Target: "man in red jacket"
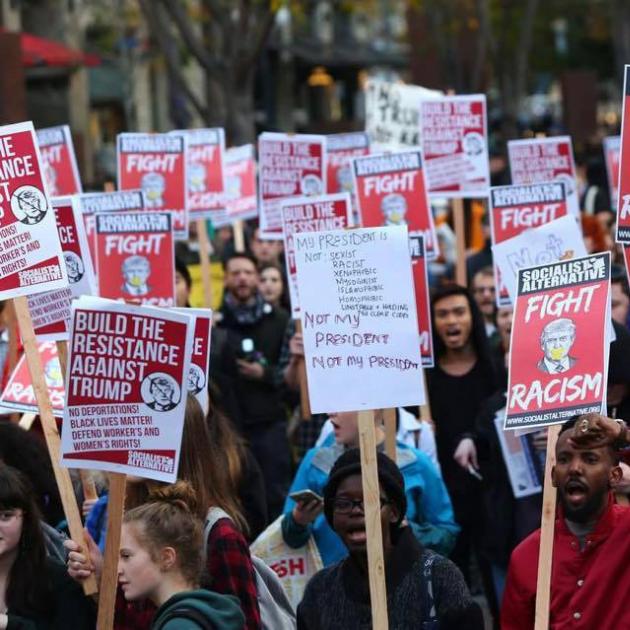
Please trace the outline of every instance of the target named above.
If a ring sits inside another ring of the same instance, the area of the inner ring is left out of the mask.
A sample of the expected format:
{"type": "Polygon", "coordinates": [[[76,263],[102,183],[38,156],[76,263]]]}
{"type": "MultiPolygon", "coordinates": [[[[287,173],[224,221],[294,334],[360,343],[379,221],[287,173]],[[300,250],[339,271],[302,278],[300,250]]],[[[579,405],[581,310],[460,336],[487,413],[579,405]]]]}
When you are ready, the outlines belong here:
{"type": "MultiPolygon", "coordinates": [[[[556,463],[552,471],[552,483],[558,489],[559,505],[554,534],[549,630],[582,629],[608,630],[630,628],[630,606],[627,601],[630,590],[630,509],[615,504],[610,489],[621,479],[622,473],[618,463],[617,446],[628,441],[630,433],[623,423],[606,418],[596,413],[574,417],[563,425],[556,447],[556,463]]],[[[501,615],[501,630],[532,630],[534,625],[540,530],[537,530],[516,547],[510,561],[501,615]]]]}

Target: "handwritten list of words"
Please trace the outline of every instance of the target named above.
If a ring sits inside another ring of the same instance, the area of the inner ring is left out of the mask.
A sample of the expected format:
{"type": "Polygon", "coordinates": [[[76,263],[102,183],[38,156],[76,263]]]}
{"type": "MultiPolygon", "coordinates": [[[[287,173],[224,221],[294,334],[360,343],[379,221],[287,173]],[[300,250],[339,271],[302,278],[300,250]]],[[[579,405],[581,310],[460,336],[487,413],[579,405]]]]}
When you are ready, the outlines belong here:
{"type": "Polygon", "coordinates": [[[424,402],[416,309],[407,231],[405,226],[295,234],[295,251],[310,400],[313,413],[349,411],[419,404],[424,402]]]}

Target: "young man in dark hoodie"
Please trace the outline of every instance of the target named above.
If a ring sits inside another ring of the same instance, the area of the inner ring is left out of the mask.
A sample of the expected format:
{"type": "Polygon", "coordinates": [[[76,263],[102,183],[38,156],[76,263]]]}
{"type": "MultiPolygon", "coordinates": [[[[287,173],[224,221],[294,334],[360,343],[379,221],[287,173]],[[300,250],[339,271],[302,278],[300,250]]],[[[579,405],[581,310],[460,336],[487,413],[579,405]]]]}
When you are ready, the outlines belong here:
{"type": "MultiPolygon", "coordinates": [[[[403,477],[396,464],[380,451],[377,458],[381,503],[381,517],[389,625],[391,629],[402,630],[439,628],[443,630],[482,630],[484,626],[480,608],[471,598],[461,573],[451,561],[423,548],[403,521],[407,509],[403,477]]],[[[303,599],[298,608],[298,630],[331,630],[335,629],[356,630],[371,627],[371,615],[365,518],[359,449],[350,449],[340,456],[332,469],[324,493],[324,512],[329,523],[348,548],[349,557],[317,573],[308,584],[303,599]]]]}
{"type": "Polygon", "coordinates": [[[225,291],[223,304],[219,312],[218,326],[228,331],[227,342],[236,354],[237,375],[234,386],[242,424],[241,430],[244,437],[248,440],[262,470],[266,486],[268,513],[271,520],[281,512],[291,477],[289,447],[286,431],[286,413],[282,401],[282,374],[278,364],[283,340],[288,321],[288,315],[284,310],[275,308],[264,301],[258,290],[259,277],[255,259],[247,254],[234,254],[225,262],[225,291]]]}

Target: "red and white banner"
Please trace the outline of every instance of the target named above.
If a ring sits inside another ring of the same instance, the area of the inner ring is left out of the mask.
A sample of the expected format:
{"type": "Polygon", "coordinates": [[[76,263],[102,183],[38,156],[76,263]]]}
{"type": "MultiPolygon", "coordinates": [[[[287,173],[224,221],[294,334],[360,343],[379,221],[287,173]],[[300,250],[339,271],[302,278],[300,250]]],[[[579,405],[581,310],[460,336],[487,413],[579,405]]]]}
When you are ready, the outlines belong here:
{"type": "Polygon", "coordinates": [[[123,473],[173,483],[177,475],[187,395],[187,380],[195,328],[187,315],[173,310],[123,304],[97,298],[83,298],[73,303],[71,342],[69,346],[66,405],[64,410],[62,440],[62,464],[68,467],[88,468],[123,473]]]}
{"type": "Polygon", "coordinates": [[[225,164],[224,168],[226,187],[226,204],[229,222],[258,218],[258,204],[256,188],[256,163],[253,145],[248,144],[227,149],[225,157],[225,164]]]}
{"type": "Polygon", "coordinates": [[[33,126],[30,121],[16,124],[0,127],[0,300],[68,287],[68,282],[59,239],[42,169],[39,151],[33,126]]]}
{"type": "Polygon", "coordinates": [[[607,368],[609,347],[610,293],[610,253],[606,253],[519,270],[517,294],[511,336],[509,376],[505,429],[544,426],[563,422],[574,415],[592,412],[606,413],[607,368]]]}
{"type": "Polygon", "coordinates": [[[406,225],[410,234],[421,233],[424,238],[426,257],[430,260],[436,257],[439,253],[433,218],[426,190],[421,153],[417,150],[404,152],[355,158],[353,162],[354,168],[355,188],[363,227],[375,227],[395,225],[406,225]]]}
{"type": "Polygon", "coordinates": [[[50,341],[67,340],[69,335],[70,309],[71,300],[82,295],[96,295],[96,282],[84,224],[80,213],[77,197],[58,197],[51,199],[67,272],[69,287],[58,290],[28,296],[28,304],[36,335],[40,341],[50,341]]]}
{"type": "Polygon", "coordinates": [[[619,162],[618,196],[617,207],[617,242],[626,243],[630,243],[630,65],[625,65],[624,70],[624,84],[621,135],[621,144],[619,162]]]}
{"type": "Polygon", "coordinates": [[[210,361],[212,315],[212,309],[178,308],[173,310],[184,312],[194,320],[194,339],[187,380],[188,392],[195,396],[206,414],[209,410],[209,397],[208,382],[210,361]]]}
{"type": "Polygon", "coordinates": [[[486,96],[482,94],[461,96],[450,96],[423,101],[421,107],[421,125],[422,151],[429,194],[444,197],[487,197],[490,185],[486,96]]]}
{"type": "Polygon", "coordinates": [[[353,189],[352,158],[370,155],[369,135],[363,131],[346,133],[327,135],[327,192],[331,194],[346,192],[353,196],[353,189]]]}
{"type": "Polygon", "coordinates": [[[434,363],[433,341],[432,334],[430,304],[428,275],[424,247],[424,240],[422,235],[409,236],[409,241],[412,264],[412,271],[414,284],[420,344],[420,350],[422,361],[422,366],[426,368],[433,367],[434,363]]]}
{"type": "Polygon", "coordinates": [[[186,135],[188,142],[188,153],[187,176],[188,204],[189,220],[210,219],[215,226],[222,222],[226,222],[226,211],[224,196],[225,186],[224,171],[225,138],[223,128],[205,128],[201,129],[180,130],[172,133],[186,135]]]}
{"type": "MultiPolygon", "coordinates": [[[[352,226],[352,218],[350,200],[348,193],[340,193],[332,195],[324,195],[310,198],[306,197],[285,200],[282,204],[284,244],[290,298],[293,318],[300,317],[299,296],[297,286],[297,272],[295,260],[295,235],[299,233],[344,229],[352,226]]],[[[355,262],[351,261],[337,260],[335,265],[340,275],[346,275],[346,269],[354,268],[355,262]]]]}
{"type": "Polygon", "coordinates": [[[45,128],[36,130],[37,139],[40,151],[48,193],[51,197],[77,194],[82,192],[81,180],[77,165],[73,142],[69,126],[64,125],[55,127],[45,128]]]}
{"type": "Polygon", "coordinates": [[[264,132],[258,138],[260,224],[261,238],[282,240],[282,225],[281,200],[288,197],[303,196],[314,196],[324,194],[326,187],[326,137],[322,135],[288,134],[264,132]]]}
{"type": "MultiPolygon", "coordinates": [[[[5,388],[0,397],[0,408],[23,413],[40,413],[32,384],[29,370],[25,355],[23,353],[10,377],[5,388]]],[[[38,351],[54,415],[60,418],[63,414],[65,392],[62,372],[57,353],[56,342],[45,342],[38,344],[38,351]]]]}
{"type": "Polygon", "coordinates": [[[610,200],[613,208],[617,207],[619,177],[620,171],[620,158],[621,136],[608,136],[603,139],[603,148],[608,182],[610,194],[610,200]]]}
{"type": "MultiPolygon", "coordinates": [[[[538,184],[503,186],[491,188],[490,203],[490,217],[492,245],[496,245],[516,236],[528,229],[538,227],[566,215],[568,211],[565,185],[561,182],[551,182],[538,184]]],[[[501,280],[501,276],[498,266],[494,264],[496,290],[496,301],[498,306],[508,306],[512,304],[507,287],[501,280]]]]}
{"type": "Polygon", "coordinates": [[[100,213],[95,214],[96,224],[95,249],[96,253],[96,267],[99,292],[100,297],[136,302],[140,304],[171,308],[175,303],[174,239],[171,213],[144,211],[133,213],[128,212],[100,213]]]}
{"type": "Polygon", "coordinates": [[[508,141],[508,154],[513,185],[549,182],[556,180],[561,181],[566,185],[568,207],[570,212],[579,217],[579,201],[577,187],[575,167],[571,136],[559,136],[555,137],[508,141]]]}
{"type": "Polygon", "coordinates": [[[151,210],[168,211],[172,213],[176,239],[188,240],[187,147],[187,139],[185,135],[171,133],[163,134],[122,133],[117,136],[118,187],[120,190],[141,189],[145,196],[146,207],[151,210]]]}

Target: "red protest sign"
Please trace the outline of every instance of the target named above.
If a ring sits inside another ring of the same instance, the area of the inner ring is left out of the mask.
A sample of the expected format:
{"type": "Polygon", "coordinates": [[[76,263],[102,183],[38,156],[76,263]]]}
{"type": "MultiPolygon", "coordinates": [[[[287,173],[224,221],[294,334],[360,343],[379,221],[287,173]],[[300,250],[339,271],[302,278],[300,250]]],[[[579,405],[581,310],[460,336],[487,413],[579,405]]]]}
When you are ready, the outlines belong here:
{"type": "Polygon", "coordinates": [[[39,152],[32,123],[26,122],[0,127],[0,300],[64,287],[68,284],[55,222],[43,178],[39,152]]]}
{"type": "Polygon", "coordinates": [[[253,145],[248,144],[226,150],[224,171],[226,185],[225,196],[225,201],[230,222],[255,218],[258,216],[258,205],[256,191],[256,164],[253,145]]]}
{"type": "Polygon", "coordinates": [[[608,136],[603,139],[603,146],[606,169],[612,207],[616,209],[618,197],[618,187],[620,171],[620,156],[621,136],[608,136]]]}
{"type": "Polygon", "coordinates": [[[630,65],[625,65],[624,70],[624,84],[622,116],[621,137],[619,164],[618,194],[617,201],[617,233],[616,238],[617,242],[626,243],[630,243],[630,146],[630,131],[628,128],[630,125],[630,65]]]}
{"type": "Polygon", "coordinates": [[[55,197],[52,202],[58,232],[68,277],[69,287],[63,289],[28,296],[28,305],[36,335],[41,341],[54,341],[67,339],[69,334],[70,306],[71,299],[84,295],[92,295],[96,293],[96,285],[92,263],[83,221],[81,217],[76,197],[55,197]]]}
{"type": "Polygon", "coordinates": [[[172,212],[176,238],[186,240],[188,236],[187,152],[187,136],[175,134],[154,134],[124,133],[117,136],[118,186],[119,190],[142,189],[148,209],[172,212]]]}
{"type": "Polygon", "coordinates": [[[69,125],[60,126],[40,129],[36,131],[48,192],[51,197],[81,193],[82,187],[69,125]]]}
{"type": "MultiPolygon", "coordinates": [[[[539,184],[503,186],[491,188],[491,200],[490,215],[492,246],[501,243],[520,234],[527,229],[534,228],[566,215],[568,211],[565,185],[561,182],[552,182],[539,184]]],[[[495,282],[498,289],[496,293],[497,306],[510,306],[511,302],[508,290],[501,281],[499,267],[495,264],[495,282]]]]}
{"type": "Polygon", "coordinates": [[[186,381],[194,333],[189,316],[171,310],[122,304],[96,298],[83,298],[73,303],[72,332],[69,347],[66,402],[63,419],[62,448],[62,463],[69,467],[85,467],[140,476],[167,482],[176,480],[186,400],[186,381]]]}
{"type": "Polygon", "coordinates": [[[259,175],[259,191],[261,232],[264,237],[270,239],[282,239],[282,218],[280,200],[289,197],[322,195],[326,189],[326,137],[322,135],[288,134],[265,132],[259,136],[258,149],[260,170],[259,175]]]}
{"type": "Polygon", "coordinates": [[[565,184],[567,193],[567,200],[569,211],[578,216],[579,212],[579,202],[577,190],[575,166],[571,139],[569,135],[555,137],[508,141],[508,155],[513,184],[518,185],[524,184],[548,182],[556,180],[561,181],[565,184]]]}
{"type": "Polygon", "coordinates": [[[327,135],[327,192],[332,194],[345,192],[353,195],[353,190],[352,158],[368,155],[370,151],[368,134],[364,132],[346,133],[327,135]]]}
{"type": "Polygon", "coordinates": [[[573,415],[591,412],[601,413],[606,394],[610,287],[610,253],[606,253],[519,270],[518,277],[518,289],[511,335],[508,394],[505,429],[542,426],[563,422],[573,415]]]}
{"type": "Polygon", "coordinates": [[[412,270],[415,293],[422,363],[422,367],[433,367],[434,361],[429,292],[428,271],[425,256],[423,235],[409,236],[410,251],[412,262],[412,270]]]}
{"type": "Polygon", "coordinates": [[[190,220],[203,219],[211,219],[215,226],[226,223],[226,210],[224,200],[224,160],[225,146],[224,131],[221,127],[178,131],[173,133],[186,135],[188,143],[187,186],[188,194],[188,211],[190,220]]]}
{"type": "Polygon", "coordinates": [[[429,193],[447,197],[487,197],[490,184],[487,128],[486,97],[482,94],[461,96],[449,96],[423,101],[421,107],[421,127],[422,149],[429,193]]]}
{"type": "MultiPolygon", "coordinates": [[[[26,355],[22,355],[9,379],[5,388],[0,397],[0,407],[10,410],[25,413],[39,413],[38,405],[36,400],[26,359],[26,355]]],[[[63,414],[65,393],[62,373],[55,342],[45,342],[38,345],[39,354],[54,414],[60,418],[63,414]]]]}
{"type": "Polygon", "coordinates": [[[196,397],[202,408],[207,414],[209,407],[209,395],[207,383],[209,374],[212,318],[212,311],[208,309],[178,308],[174,310],[185,313],[193,320],[194,332],[194,338],[187,380],[187,386],[188,392],[196,397]]]}
{"type": "MultiPolygon", "coordinates": [[[[339,229],[345,229],[351,225],[351,216],[350,199],[346,192],[333,195],[323,195],[311,198],[306,197],[284,200],[282,204],[283,228],[287,272],[293,318],[298,318],[300,311],[297,284],[297,271],[295,259],[295,233],[310,232],[339,229]]],[[[351,268],[354,262],[340,260],[335,263],[339,273],[345,275],[345,268],[351,268]]]]}
{"type": "Polygon", "coordinates": [[[174,273],[174,243],[171,213],[145,211],[133,213],[128,212],[96,213],[96,235],[95,242],[97,277],[100,297],[113,299],[122,299],[143,304],[163,307],[174,306],[175,302],[174,273]]]}
{"type": "Polygon", "coordinates": [[[375,227],[395,225],[407,225],[410,234],[419,233],[423,234],[427,259],[432,259],[438,255],[438,245],[424,178],[421,154],[417,151],[407,151],[398,153],[362,157],[354,159],[355,188],[363,227],[375,227]]]}

